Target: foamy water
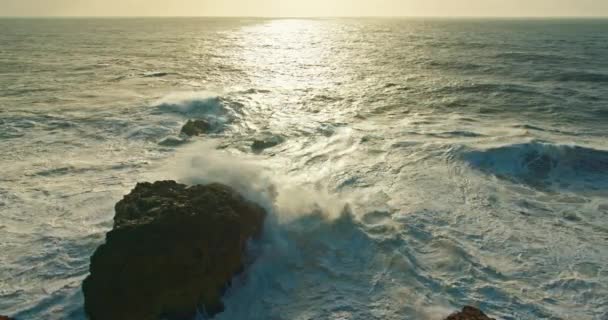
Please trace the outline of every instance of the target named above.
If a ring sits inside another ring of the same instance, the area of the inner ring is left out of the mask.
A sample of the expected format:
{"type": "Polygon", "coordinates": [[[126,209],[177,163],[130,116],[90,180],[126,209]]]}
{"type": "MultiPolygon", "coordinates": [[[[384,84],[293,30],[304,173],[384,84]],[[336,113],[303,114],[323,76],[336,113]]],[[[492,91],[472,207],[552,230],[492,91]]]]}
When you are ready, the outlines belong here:
{"type": "Polygon", "coordinates": [[[226,311],[215,317],[221,319],[440,319],[462,305],[473,304],[500,319],[606,319],[608,315],[608,89],[608,22],[600,20],[308,20],[202,19],[0,20],[0,201],[0,313],[27,319],[84,319],[80,286],[88,271],[89,257],[112,226],[113,205],[139,181],[174,179],[187,183],[225,182],[270,211],[263,239],[251,246],[252,260],[246,272],[235,279],[225,298],[226,311]],[[204,137],[189,139],[179,136],[181,125],[194,117],[211,121],[214,132],[204,137]],[[263,151],[251,149],[255,139],[269,139],[279,144],[263,151]]]}

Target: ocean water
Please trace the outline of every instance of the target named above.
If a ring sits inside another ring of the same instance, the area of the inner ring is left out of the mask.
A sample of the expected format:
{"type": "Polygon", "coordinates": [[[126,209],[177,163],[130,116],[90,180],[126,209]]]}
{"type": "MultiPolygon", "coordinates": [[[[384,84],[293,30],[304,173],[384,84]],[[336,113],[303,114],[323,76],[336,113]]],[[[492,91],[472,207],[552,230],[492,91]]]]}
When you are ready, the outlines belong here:
{"type": "Polygon", "coordinates": [[[438,319],[469,303],[500,319],[608,319],[608,20],[305,19],[1,19],[0,30],[0,313],[27,319],[84,319],[80,286],[88,271],[89,257],[112,226],[113,205],[138,182],[172,178],[187,183],[224,182],[268,208],[270,214],[262,241],[252,244],[249,270],[235,279],[225,298],[226,310],[215,319],[338,319],[438,319]],[[182,124],[197,117],[214,122],[214,134],[188,140],[178,136],[182,124]],[[282,143],[262,151],[250,148],[255,139],[269,139],[282,143]]]}

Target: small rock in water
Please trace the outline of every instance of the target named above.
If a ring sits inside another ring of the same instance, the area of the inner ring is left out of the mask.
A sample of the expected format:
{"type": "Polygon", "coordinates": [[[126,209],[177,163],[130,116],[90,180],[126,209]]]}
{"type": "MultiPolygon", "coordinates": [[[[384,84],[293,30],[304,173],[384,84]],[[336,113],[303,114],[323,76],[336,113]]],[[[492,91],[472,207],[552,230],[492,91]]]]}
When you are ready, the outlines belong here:
{"type": "Polygon", "coordinates": [[[244,268],[244,252],[250,238],[260,236],[266,212],[261,207],[247,200],[231,188],[220,184],[188,186],[171,181],[161,181],[153,183],[139,183],[133,191],[116,204],[113,230],[106,234],[106,243],[97,248],[91,259],[90,274],[83,283],[84,305],[85,311],[91,320],[145,320],[168,319],[191,319],[202,309],[210,316],[223,310],[221,299],[223,292],[233,277],[244,268]]]}
{"type": "Polygon", "coordinates": [[[493,318],[491,318],[484,314],[483,312],[476,308],[469,306],[465,306],[462,310],[462,311],[455,313],[446,318],[445,320],[496,320],[493,318]]]}
{"type": "Polygon", "coordinates": [[[182,133],[189,136],[197,136],[209,133],[212,129],[211,124],[207,120],[201,119],[197,119],[195,120],[188,120],[186,124],[182,127],[181,132],[182,133]]]}
{"type": "Polygon", "coordinates": [[[280,144],[285,141],[282,137],[278,136],[270,136],[263,138],[254,140],[254,141],[251,147],[254,152],[260,152],[266,149],[271,148],[280,144]]]}

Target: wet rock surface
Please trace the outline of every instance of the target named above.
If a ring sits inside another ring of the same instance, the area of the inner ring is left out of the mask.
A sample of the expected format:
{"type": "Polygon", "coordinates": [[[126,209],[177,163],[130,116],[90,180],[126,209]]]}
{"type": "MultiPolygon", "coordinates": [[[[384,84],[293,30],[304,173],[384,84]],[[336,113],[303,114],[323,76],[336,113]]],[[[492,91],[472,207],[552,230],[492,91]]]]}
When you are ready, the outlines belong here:
{"type": "Polygon", "coordinates": [[[274,147],[284,142],[284,138],[280,136],[271,135],[258,138],[254,140],[251,146],[252,151],[256,152],[260,152],[266,149],[274,147]]]}
{"type": "Polygon", "coordinates": [[[466,306],[461,310],[463,311],[457,312],[455,313],[446,318],[445,320],[497,320],[489,317],[480,310],[476,308],[470,306],[466,306]]]}
{"type": "Polygon", "coordinates": [[[224,309],[220,298],[233,276],[244,268],[244,253],[249,239],[260,235],[266,212],[259,206],[247,200],[231,188],[220,184],[188,186],[171,181],[161,181],[153,183],[140,183],[115,206],[114,228],[106,236],[106,242],[97,249],[91,258],[90,275],[84,282],[85,310],[90,319],[136,320],[143,319],[190,319],[198,312],[212,315],[224,309]]]}
{"type": "Polygon", "coordinates": [[[181,130],[181,133],[190,136],[198,136],[206,134],[212,132],[212,126],[210,122],[206,120],[202,119],[197,119],[193,120],[188,120],[181,130]]]}

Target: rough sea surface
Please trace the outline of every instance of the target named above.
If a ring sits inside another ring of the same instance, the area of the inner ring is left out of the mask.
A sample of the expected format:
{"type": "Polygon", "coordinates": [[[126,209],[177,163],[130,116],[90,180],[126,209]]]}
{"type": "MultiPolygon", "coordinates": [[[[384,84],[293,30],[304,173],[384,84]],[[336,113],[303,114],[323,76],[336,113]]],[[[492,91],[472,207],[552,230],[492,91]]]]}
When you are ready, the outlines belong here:
{"type": "Polygon", "coordinates": [[[88,273],[89,257],[112,225],[113,205],[139,181],[174,179],[188,183],[216,181],[230,184],[271,211],[263,240],[251,247],[256,261],[234,282],[225,299],[226,311],[216,319],[335,319],[439,319],[466,304],[473,304],[499,319],[608,319],[608,20],[555,20],[326,19],[316,20],[212,19],[1,19],[0,30],[0,313],[24,319],[84,319],[81,283],[88,273]],[[178,136],[182,124],[193,118],[205,118],[215,125],[214,134],[188,140],[178,136]],[[263,150],[250,148],[257,138],[280,144],[263,150]]]}

